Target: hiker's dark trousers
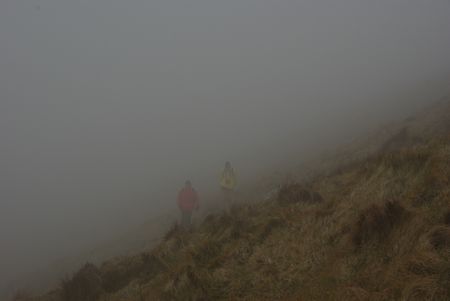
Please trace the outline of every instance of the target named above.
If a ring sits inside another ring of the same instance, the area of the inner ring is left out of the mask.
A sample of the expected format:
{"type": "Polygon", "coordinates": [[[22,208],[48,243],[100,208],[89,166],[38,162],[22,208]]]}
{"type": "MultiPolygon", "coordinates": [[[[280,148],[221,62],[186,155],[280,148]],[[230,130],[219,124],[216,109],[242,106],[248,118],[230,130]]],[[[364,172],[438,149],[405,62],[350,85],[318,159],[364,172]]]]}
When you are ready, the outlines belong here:
{"type": "Polygon", "coordinates": [[[181,225],[185,228],[190,228],[191,226],[191,219],[192,213],[193,212],[189,211],[182,210],[181,213],[181,225]]]}

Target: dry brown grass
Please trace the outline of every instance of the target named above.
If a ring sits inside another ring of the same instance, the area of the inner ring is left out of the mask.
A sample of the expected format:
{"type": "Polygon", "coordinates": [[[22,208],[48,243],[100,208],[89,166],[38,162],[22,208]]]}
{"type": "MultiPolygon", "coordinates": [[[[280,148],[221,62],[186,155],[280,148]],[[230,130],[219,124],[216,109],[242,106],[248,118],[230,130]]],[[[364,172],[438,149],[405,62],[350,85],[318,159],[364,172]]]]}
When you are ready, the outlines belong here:
{"type": "Polygon", "coordinates": [[[429,238],[431,244],[434,248],[438,250],[439,249],[450,248],[450,227],[446,226],[438,226],[436,227],[430,231],[429,238]]]}
{"type": "Polygon", "coordinates": [[[450,209],[444,216],[443,221],[445,224],[450,225],[450,209]]]}
{"type": "Polygon", "coordinates": [[[93,265],[88,263],[76,273],[72,278],[64,279],[61,283],[63,299],[69,301],[78,301],[82,300],[89,301],[94,301],[98,299],[103,292],[102,281],[99,269],[93,265]]]}
{"type": "Polygon", "coordinates": [[[383,153],[345,167],[338,172],[327,173],[310,180],[307,185],[291,182],[281,187],[276,198],[261,202],[236,206],[230,214],[209,215],[192,231],[184,231],[175,225],[167,234],[163,242],[149,253],[129,258],[120,258],[106,263],[99,268],[102,281],[102,301],[186,300],[450,300],[450,239],[449,222],[450,194],[448,182],[450,167],[448,163],[449,146],[445,143],[401,148],[388,153],[383,153]]]}
{"type": "Polygon", "coordinates": [[[374,239],[380,241],[387,238],[394,227],[400,223],[404,218],[406,214],[405,208],[397,201],[389,201],[381,205],[373,204],[363,211],[360,214],[354,226],[354,231],[352,235],[352,240],[355,246],[359,247],[363,244],[374,239]]]}
{"type": "Polygon", "coordinates": [[[411,256],[404,264],[404,270],[402,270],[405,280],[402,292],[402,299],[407,300],[447,300],[450,295],[450,263],[446,259],[431,251],[422,251],[411,256]]]}
{"type": "Polygon", "coordinates": [[[302,185],[298,183],[285,183],[279,190],[277,200],[281,205],[286,205],[298,203],[318,203],[323,201],[322,196],[317,192],[307,188],[302,185]]]}

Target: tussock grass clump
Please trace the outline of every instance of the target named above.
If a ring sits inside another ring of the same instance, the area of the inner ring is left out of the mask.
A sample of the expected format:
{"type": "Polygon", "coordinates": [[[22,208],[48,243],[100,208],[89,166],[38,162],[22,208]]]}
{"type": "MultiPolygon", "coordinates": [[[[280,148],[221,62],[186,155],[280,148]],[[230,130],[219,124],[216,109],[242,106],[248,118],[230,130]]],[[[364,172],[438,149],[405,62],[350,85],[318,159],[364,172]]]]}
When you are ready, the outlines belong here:
{"type": "Polygon", "coordinates": [[[218,256],[221,250],[221,243],[218,241],[211,238],[206,237],[198,242],[192,252],[192,256],[196,264],[201,266],[207,264],[213,260],[217,256],[218,256]]]}
{"type": "Polygon", "coordinates": [[[426,300],[434,300],[438,301],[443,300],[448,300],[448,294],[445,289],[440,286],[435,278],[420,278],[408,284],[406,288],[403,292],[401,300],[421,301],[426,300]]]}
{"type": "Polygon", "coordinates": [[[450,225],[450,209],[444,216],[443,221],[445,224],[450,225]]]}
{"type": "Polygon", "coordinates": [[[208,230],[208,231],[211,235],[215,235],[223,231],[228,228],[234,223],[233,216],[225,212],[223,214],[217,215],[209,214],[204,220],[200,228],[204,228],[208,230]]]}
{"type": "Polygon", "coordinates": [[[208,270],[191,265],[186,265],[180,272],[172,277],[165,285],[162,292],[156,300],[165,300],[169,301],[174,300],[218,300],[226,293],[225,288],[221,283],[213,280],[211,275],[208,270]]]}
{"type": "Polygon", "coordinates": [[[406,263],[407,272],[403,274],[405,282],[405,286],[402,292],[402,300],[449,300],[450,294],[450,262],[433,252],[428,251],[415,254],[406,263]]]}
{"type": "Polygon", "coordinates": [[[127,258],[119,258],[115,260],[104,263],[101,267],[101,275],[103,282],[103,287],[105,291],[110,293],[117,291],[128,284],[133,278],[140,275],[144,270],[144,265],[141,256],[135,256],[127,258]]]}
{"type": "Polygon", "coordinates": [[[317,220],[321,220],[331,215],[335,212],[336,208],[334,203],[332,202],[326,202],[321,207],[314,211],[315,216],[317,220]]]}
{"type": "Polygon", "coordinates": [[[386,293],[387,292],[381,292],[375,293],[368,291],[361,287],[357,286],[350,286],[348,287],[344,287],[344,288],[340,290],[339,295],[343,297],[342,298],[341,300],[352,301],[369,301],[373,300],[382,301],[386,301],[390,300],[386,293]]]}
{"type": "Polygon", "coordinates": [[[406,209],[397,201],[388,201],[381,205],[373,204],[363,211],[360,214],[356,223],[352,237],[353,244],[358,247],[371,240],[379,240],[386,238],[390,233],[394,226],[401,222],[406,213],[406,209]]]}
{"type": "Polygon", "coordinates": [[[253,225],[251,224],[250,220],[245,218],[240,215],[236,215],[234,216],[233,216],[231,221],[232,221],[231,225],[229,227],[229,236],[228,238],[232,240],[237,240],[244,237],[244,236],[252,231],[252,229],[253,225]]]}
{"type": "Polygon", "coordinates": [[[179,235],[182,230],[182,229],[178,223],[176,221],[172,226],[167,232],[164,236],[163,240],[166,241],[167,241],[176,236],[179,235]]]}
{"type": "Polygon", "coordinates": [[[143,253],[141,256],[143,264],[143,271],[147,277],[155,275],[161,272],[166,271],[167,267],[166,266],[161,260],[159,257],[152,253],[143,253]]]}
{"type": "Polygon", "coordinates": [[[429,239],[430,243],[434,248],[438,250],[438,249],[449,248],[450,246],[450,227],[443,226],[439,226],[434,229],[430,232],[429,239]]]}
{"type": "Polygon", "coordinates": [[[103,292],[103,285],[101,276],[100,271],[95,265],[88,263],[83,267],[71,278],[62,280],[61,284],[63,296],[63,299],[67,301],[78,301],[82,300],[87,301],[96,301],[103,292]]]}
{"type": "Polygon", "coordinates": [[[161,262],[159,258],[152,253],[144,253],[138,256],[123,257],[108,261],[103,264],[98,269],[95,265],[88,263],[79,270],[73,277],[62,280],[61,285],[61,298],[55,299],[62,301],[92,301],[99,300],[100,296],[107,294],[113,294],[121,290],[137,278],[144,279],[150,279],[159,273],[166,271],[166,266],[161,262]]]}
{"type": "Polygon", "coordinates": [[[402,169],[417,170],[424,167],[427,162],[432,154],[432,150],[428,147],[416,147],[418,148],[403,149],[396,151],[388,153],[383,153],[380,157],[381,161],[384,165],[392,168],[393,170],[398,171],[402,169]]]}
{"type": "Polygon", "coordinates": [[[264,241],[276,228],[278,228],[282,227],[286,225],[286,221],[283,219],[276,217],[270,219],[269,220],[265,225],[260,235],[259,236],[260,241],[264,241]]]}
{"type": "Polygon", "coordinates": [[[294,204],[299,203],[318,203],[323,201],[322,196],[317,192],[306,188],[302,185],[297,183],[287,183],[281,187],[278,193],[278,197],[277,199],[279,204],[284,205],[294,204]]]}
{"type": "Polygon", "coordinates": [[[439,273],[442,265],[441,264],[442,262],[438,255],[432,252],[428,251],[422,251],[410,257],[408,261],[406,261],[405,265],[406,271],[414,275],[423,276],[428,276],[439,273]]]}

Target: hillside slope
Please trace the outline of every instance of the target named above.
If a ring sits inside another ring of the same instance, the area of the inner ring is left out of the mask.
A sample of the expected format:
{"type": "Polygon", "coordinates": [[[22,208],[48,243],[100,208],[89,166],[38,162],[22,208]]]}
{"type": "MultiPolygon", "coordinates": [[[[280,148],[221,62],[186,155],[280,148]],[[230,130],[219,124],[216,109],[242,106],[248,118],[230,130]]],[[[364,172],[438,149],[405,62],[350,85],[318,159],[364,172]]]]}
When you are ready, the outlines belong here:
{"type": "Polygon", "coordinates": [[[344,160],[339,164],[302,182],[287,182],[268,200],[235,206],[231,214],[210,215],[190,233],[174,227],[157,247],[139,255],[114,259],[99,266],[88,264],[55,290],[43,296],[24,300],[45,301],[74,300],[129,301],[156,300],[450,300],[450,141],[447,128],[448,122],[448,103],[441,103],[438,111],[443,117],[432,117],[410,120],[408,126],[400,126],[370,151],[352,160],[344,160]],[[437,127],[439,131],[422,131],[418,124],[427,124],[426,128],[437,127]]]}

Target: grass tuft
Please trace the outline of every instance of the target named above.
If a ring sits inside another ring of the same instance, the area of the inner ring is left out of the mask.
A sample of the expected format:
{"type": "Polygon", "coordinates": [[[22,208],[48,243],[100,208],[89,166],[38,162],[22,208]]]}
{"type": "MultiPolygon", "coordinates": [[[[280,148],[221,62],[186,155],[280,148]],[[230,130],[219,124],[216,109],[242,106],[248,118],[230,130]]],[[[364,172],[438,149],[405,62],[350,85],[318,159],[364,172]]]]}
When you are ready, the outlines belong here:
{"type": "Polygon", "coordinates": [[[432,246],[437,250],[450,247],[450,227],[444,226],[439,226],[432,230],[432,231],[429,236],[429,240],[432,246]]]}
{"type": "Polygon", "coordinates": [[[306,188],[302,185],[297,183],[287,183],[281,187],[278,193],[278,197],[277,199],[279,204],[283,205],[287,205],[299,203],[319,203],[323,201],[322,196],[317,192],[306,188]]]}
{"type": "Polygon", "coordinates": [[[353,244],[358,247],[369,241],[374,240],[380,241],[388,236],[393,228],[400,222],[405,215],[406,211],[404,207],[397,201],[387,201],[382,206],[375,204],[368,207],[368,208],[361,212],[356,222],[352,236],[353,244]]]}
{"type": "Polygon", "coordinates": [[[78,271],[72,278],[64,279],[61,282],[62,291],[64,300],[69,301],[78,301],[82,300],[87,301],[93,301],[97,300],[103,291],[102,280],[99,269],[93,264],[88,263],[78,271]]]}
{"type": "Polygon", "coordinates": [[[443,222],[448,225],[450,225],[450,209],[444,216],[443,222]]]}

